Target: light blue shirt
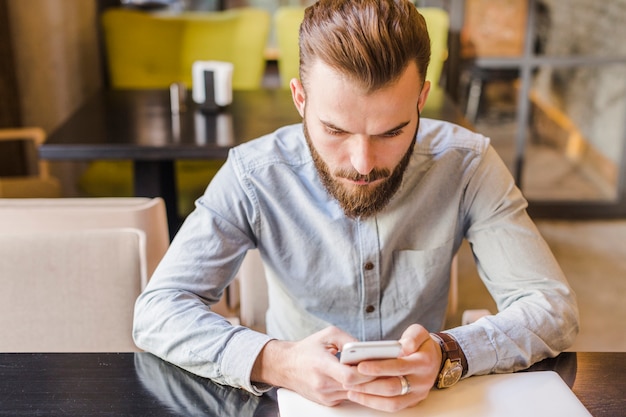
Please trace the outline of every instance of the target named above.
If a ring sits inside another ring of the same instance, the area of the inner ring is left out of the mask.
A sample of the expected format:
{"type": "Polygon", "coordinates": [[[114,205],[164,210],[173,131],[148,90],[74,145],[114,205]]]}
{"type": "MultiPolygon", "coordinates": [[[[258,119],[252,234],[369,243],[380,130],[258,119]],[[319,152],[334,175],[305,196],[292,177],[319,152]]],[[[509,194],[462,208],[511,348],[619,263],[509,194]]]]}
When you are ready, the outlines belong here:
{"type": "Polygon", "coordinates": [[[413,154],[400,188],[386,207],[373,218],[349,219],[322,185],[305,141],[301,125],[292,125],[232,149],[226,162],[196,204],[196,209],[186,220],[136,305],[134,335],[137,346],[196,374],[257,393],[267,388],[250,383],[250,371],[262,347],[271,338],[298,340],[332,324],[361,340],[397,339],[410,324],[419,323],[432,332],[443,329],[449,289],[451,261],[464,238],[468,240],[476,258],[479,274],[497,303],[499,313],[469,325],[448,330],[460,343],[469,363],[468,375],[519,370],[569,347],[578,331],[578,313],[575,298],[550,250],[525,211],[526,202],[505,166],[485,137],[447,122],[422,119],[413,154]],[[266,267],[270,307],[266,317],[268,336],[240,326],[233,326],[209,309],[235,276],[247,250],[258,247],[266,267]]]}

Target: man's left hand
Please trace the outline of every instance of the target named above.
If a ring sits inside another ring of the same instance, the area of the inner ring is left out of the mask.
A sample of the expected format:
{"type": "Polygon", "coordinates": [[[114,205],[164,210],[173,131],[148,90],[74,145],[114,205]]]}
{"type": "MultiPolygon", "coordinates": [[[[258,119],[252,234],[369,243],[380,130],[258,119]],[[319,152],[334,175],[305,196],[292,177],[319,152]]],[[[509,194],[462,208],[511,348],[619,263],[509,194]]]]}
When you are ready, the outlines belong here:
{"type": "Polygon", "coordinates": [[[352,401],[374,409],[391,412],[414,406],[425,399],[433,386],[440,367],[442,356],[440,347],[430,336],[429,332],[421,325],[413,324],[406,329],[401,338],[402,352],[399,358],[395,359],[376,360],[360,362],[357,366],[358,372],[365,375],[376,376],[375,380],[362,384],[344,387],[348,390],[348,398],[352,401]],[[409,387],[407,393],[405,387],[407,382],[409,387]],[[403,376],[406,381],[401,381],[403,376]]]}

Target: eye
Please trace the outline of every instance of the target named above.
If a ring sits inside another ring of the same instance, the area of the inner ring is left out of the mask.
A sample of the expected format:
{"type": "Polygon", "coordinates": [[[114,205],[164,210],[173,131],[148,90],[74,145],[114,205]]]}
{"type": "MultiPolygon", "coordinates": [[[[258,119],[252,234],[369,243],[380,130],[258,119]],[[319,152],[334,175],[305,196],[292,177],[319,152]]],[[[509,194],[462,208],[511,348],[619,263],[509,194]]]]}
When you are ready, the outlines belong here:
{"type": "Polygon", "coordinates": [[[332,128],[327,126],[325,126],[325,130],[329,135],[338,136],[345,134],[345,132],[339,129],[332,128]]]}
{"type": "Polygon", "coordinates": [[[389,138],[396,137],[402,134],[403,132],[403,130],[402,129],[399,129],[388,132],[387,132],[379,136],[386,138],[389,138]]]}

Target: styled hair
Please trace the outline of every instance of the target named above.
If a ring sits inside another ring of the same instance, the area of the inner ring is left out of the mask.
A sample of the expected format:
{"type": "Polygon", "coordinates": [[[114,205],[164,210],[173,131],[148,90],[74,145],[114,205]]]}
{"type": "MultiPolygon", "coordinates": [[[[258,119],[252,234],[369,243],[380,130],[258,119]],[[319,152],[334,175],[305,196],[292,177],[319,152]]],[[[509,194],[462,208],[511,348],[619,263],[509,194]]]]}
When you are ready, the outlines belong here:
{"type": "Polygon", "coordinates": [[[415,61],[423,83],[430,58],[430,40],[424,18],[409,0],[320,0],[306,9],[299,35],[300,57],[300,78],[306,89],[307,70],[318,60],[347,76],[368,91],[374,91],[391,83],[400,77],[409,63],[415,61]]]}

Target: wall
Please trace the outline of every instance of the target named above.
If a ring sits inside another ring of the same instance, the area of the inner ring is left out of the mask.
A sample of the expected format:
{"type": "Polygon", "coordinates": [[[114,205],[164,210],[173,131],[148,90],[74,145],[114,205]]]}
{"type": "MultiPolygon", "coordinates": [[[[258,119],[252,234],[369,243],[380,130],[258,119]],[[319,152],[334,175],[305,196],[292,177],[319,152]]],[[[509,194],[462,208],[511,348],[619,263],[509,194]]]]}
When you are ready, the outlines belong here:
{"type": "Polygon", "coordinates": [[[15,57],[15,64],[21,101],[20,106],[23,125],[40,126],[49,133],[63,121],[88,97],[102,86],[102,78],[98,48],[95,0],[8,0],[8,14],[11,24],[11,35],[15,57]]]}
{"type": "MultiPolygon", "coordinates": [[[[617,65],[564,68],[541,68],[537,75],[535,87],[544,93],[549,92],[549,99],[565,113],[578,127],[588,141],[600,152],[618,165],[624,140],[626,108],[626,63],[617,65]]],[[[546,54],[553,56],[567,56],[626,57],[626,26],[622,25],[626,18],[626,0],[599,1],[595,0],[542,0],[547,7],[550,23],[546,41],[546,54]]]]}

